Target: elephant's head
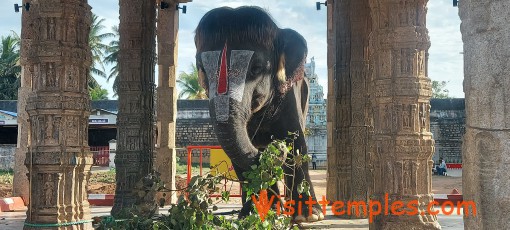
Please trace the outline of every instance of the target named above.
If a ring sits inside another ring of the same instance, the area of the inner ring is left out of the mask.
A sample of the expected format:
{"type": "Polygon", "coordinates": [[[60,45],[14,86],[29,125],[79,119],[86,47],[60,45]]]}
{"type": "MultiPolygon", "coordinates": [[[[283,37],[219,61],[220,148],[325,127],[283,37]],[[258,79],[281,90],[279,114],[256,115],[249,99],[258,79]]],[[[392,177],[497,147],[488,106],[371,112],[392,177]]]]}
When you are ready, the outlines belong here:
{"type": "Polygon", "coordinates": [[[304,65],[307,53],[306,40],[294,30],[278,28],[269,15],[261,9],[256,7],[249,7],[231,8],[225,7],[215,9],[207,13],[201,20],[196,30],[195,42],[197,50],[196,60],[201,84],[207,91],[211,104],[210,109],[213,122],[220,143],[233,162],[237,162],[237,166],[243,168],[250,167],[252,158],[258,154],[258,150],[254,147],[248,135],[247,124],[252,116],[266,107],[276,98],[283,98],[295,82],[301,80],[304,75],[304,65]]]}

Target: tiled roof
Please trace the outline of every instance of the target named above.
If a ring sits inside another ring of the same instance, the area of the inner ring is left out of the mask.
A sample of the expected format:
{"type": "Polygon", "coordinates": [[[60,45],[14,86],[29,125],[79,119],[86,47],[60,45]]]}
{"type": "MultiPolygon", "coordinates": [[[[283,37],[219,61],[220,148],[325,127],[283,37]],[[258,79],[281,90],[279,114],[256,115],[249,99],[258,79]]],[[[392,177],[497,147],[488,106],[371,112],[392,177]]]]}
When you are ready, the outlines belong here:
{"type": "Polygon", "coordinates": [[[8,111],[0,110],[0,113],[4,113],[11,116],[17,117],[17,113],[8,111]]]}
{"type": "MultiPolygon", "coordinates": [[[[454,98],[452,99],[431,99],[431,110],[465,110],[464,98],[454,98]]],[[[177,106],[179,110],[200,110],[209,108],[209,100],[178,100],[177,106]]],[[[92,101],[90,106],[94,109],[101,109],[109,111],[116,113],[118,112],[118,100],[101,100],[99,101],[92,101]]],[[[8,111],[10,112],[17,113],[17,101],[13,100],[0,100],[0,110],[8,111]]]]}
{"type": "MultiPolygon", "coordinates": [[[[179,110],[204,110],[202,109],[209,110],[209,100],[178,100],[177,106],[179,110]]],[[[99,100],[97,101],[91,101],[91,109],[100,109],[112,112],[113,114],[118,112],[118,100],[99,100]]],[[[17,100],[0,100],[0,110],[2,110],[17,113],[17,100]]]]}
{"type": "Polygon", "coordinates": [[[178,100],[177,103],[178,110],[201,110],[205,109],[208,110],[209,108],[209,100],[178,100]]]}
{"type": "Polygon", "coordinates": [[[118,111],[118,101],[116,100],[98,100],[96,101],[91,101],[91,108],[94,109],[100,109],[108,111],[113,113],[117,113],[118,111]]]}
{"type": "Polygon", "coordinates": [[[0,110],[12,112],[17,113],[17,100],[0,100],[0,110]]]}
{"type": "Polygon", "coordinates": [[[465,99],[463,98],[452,98],[450,99],[431,99],[430,103],[431,105],[431,110],[464,110],[465,108],[465,99]]]}

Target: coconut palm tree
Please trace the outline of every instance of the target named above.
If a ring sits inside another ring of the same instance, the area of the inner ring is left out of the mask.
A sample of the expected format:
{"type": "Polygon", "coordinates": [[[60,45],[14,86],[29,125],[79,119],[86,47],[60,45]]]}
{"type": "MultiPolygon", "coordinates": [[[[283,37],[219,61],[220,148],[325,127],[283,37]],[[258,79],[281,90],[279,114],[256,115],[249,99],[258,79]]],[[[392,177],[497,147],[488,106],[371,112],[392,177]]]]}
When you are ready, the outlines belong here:
{"type": "Polygon", "coordinates": [[[91,88],[89,91],[90,99],[93,100],[107,100],[108,98],[108,92],[107,90],[100,87],[95,87],[97,88],[91,88]]]}
{"type": "Polygon", "coordinates": [[[98,76],[100,77],[107,78],[105,71],[104,63],[103,59],[109,47],[108,45],[103,43],[104,39],[110,38],[115,36],[115,34],[107,32],[108,33],[102,33],[102,30],[106,27],[102,24],[106,19],[101,19],[96,15],[92,13],[92,17],[91,28],[89,34],[89,44],[92,54],[92,63],[89,74],[89,83],[88,81],[89,88],[95,88],[100,86],[95,79],[94,76],[98,76]]]}
{"type": "Polygon", "coordinates": [[[110,73],[107,78],[108,81],[112,79],[113,79],[113,90],[115,94],[117,94],[118,84],[119,67],[118,62],[118,54],[120,49],[119,42],[119,30],[118,26],[113,26],[112,29],[115,32],[113,33],[116,38],[110,42],[107,50],[106,51],[106,55],[103,61],[104,63],[113,65],[112,66],[111,70],[110,68],[110,73]]]}
{"type": "Polygon", "coordinates": [[[181,91],[178,96],[179,98],[194,99],[206,99],[207,97],[205,89],[200,86],[198,76],[198,71],[197,67],[193,64],[191,64],[192,73],[181,72],[179,75],[177,82],[181,89],[181,91]]]}
{"type": "Polygon", "coordinates": [[[21,68],[18,62],[20,55],[20,40],[19,36],[14,33],[11,35],[1,37],[0,62],[0,100],[17,100],[17,92],[20,85],[20,80],[21,68]]]}

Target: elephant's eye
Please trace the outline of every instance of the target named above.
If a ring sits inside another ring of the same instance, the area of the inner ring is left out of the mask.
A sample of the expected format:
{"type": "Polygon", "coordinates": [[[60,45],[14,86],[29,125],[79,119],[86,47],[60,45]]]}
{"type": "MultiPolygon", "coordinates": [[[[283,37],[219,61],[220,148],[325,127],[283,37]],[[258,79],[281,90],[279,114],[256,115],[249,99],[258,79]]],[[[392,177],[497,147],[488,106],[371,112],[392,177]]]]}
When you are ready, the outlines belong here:
{"type": "Polygon", "coordinates": [[[261,73],[262,71],[263,73],[264,67],[259,65],[256,65],[252,67],[250,72],[251,72],[252,75],[256,75],[261,73]]]}
{"type": "Polygon", "coordinates": [[[269,62],[264,62],[266,63],[254,63],[250,71],[252,75],[257,75],[266,71],[269,70],[269,62]]]}

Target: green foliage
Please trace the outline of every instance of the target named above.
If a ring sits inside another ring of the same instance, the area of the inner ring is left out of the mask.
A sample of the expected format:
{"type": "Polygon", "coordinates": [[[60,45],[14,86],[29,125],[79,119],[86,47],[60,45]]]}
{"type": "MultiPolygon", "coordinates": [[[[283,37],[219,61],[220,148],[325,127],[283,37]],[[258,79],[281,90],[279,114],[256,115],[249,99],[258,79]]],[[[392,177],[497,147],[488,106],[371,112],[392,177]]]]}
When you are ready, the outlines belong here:
{"type": "MultiPolygon", "coordinates": [[[[260,155],[259,161],[261,165],[253,165],[251,171],[246,172],[242,175],[247,178],[247,183],[243,188],[249,197],[253,194],[259,194],[260,191],[270,189],[271,186],[282,180],[285,175],[283,170],[283,166],[293,169],[293,177],[295,174],[295,169],[302,166],[303,163],[310,161],[310,156],[300,154],[299,150],[293,151],[294,141],[298,138],[298,133],[289,133],[289,137],[285,141],[277,140],[272,141],[260,155]]],[[[309,194],[309,184],[303,180],[299,185],[299,193],[303,193],[309,194]]],[[[288,191],[293,191],[294,184],[289,185],[285,185],[288,191]]]]}
{"type": "Polygon", "coordinates": [[[244,172],[243,175],[247,180],[247,182],[243,188],[247,195],[247,199],[251,199],[251,195],[255,194],[259,194],[260,190],[266,190],[268,189],[279,181],[283,179],[284,175],[283,167],[285,160],[287,156],[292,150],[292,146],[287,146],[284,141],[272,141],[267,147],[260,155],[259,162],[261,163],[258,165],[252,165],[252,171],[244,172]]]}
{"type": "Polygon", "coordinates": [[[205,89],[200,85],[198,74],[198,70],[196,66],[193,64],[191,64],[191,69],[192,69],[191,73],[181,72],[178,77],[177,82],[181,90],[178,96],[179,98],[194,99],[206,99],[207,97],[205,89]]]}
{"type": "Polygon", "coordinates": [[[98,87],[90,88],[89,87],[89,91],[90,99],[93,100],[107,100],[108,98],[108,92],[107,90],[102,88],[99,85],[98,87]]]}
{"type": "Polygon", "coordinates": [[[92,64],[90,69],[88,82],[89,90],[92,88],[97,88],[94,86],[99,86],[97,82],[93,77],[96,76],[106,78],[107,76],[105,72],[104,62],[103,60],[107,51],[108,51],[109,47],[108,45],[103,43],[104,40],[116,36],[112,33],[103,33],[102,31],[105,27],[103,24],[106,19],[100,19],[96,14],[92,14],[90,31],[88,41],[91,50],[92,56],[92,64]]]}
{"type": "Polygon", "coordinates": [[[444,99],[451,98],[449,95],[449,91],[450,90],[446,89],[447,81],[432,81],[432,98],[444,99]]]}
{"type": "Polygon", "coordinates": [[[20,52],[20,38],[14,33],[11,35],[1,37],[0,58],[0,100],[17,100],[17,94],[20,83],[21,68],[19,64],[20,52]]]}
{"type": "Polygon", "coordinates": [[[0,183],[3,184],[8,184],[12,185],[13,181],[13,171],[11,170],[0,170],[0,183]]]}
{"type": "Polygon", "coordinates": [[[115,179],[116,173],[115,169],[111,169],[108,171],[92,172],[92,174],[90,178],[89,183],[93,184],[94,183],[98,182],[107,183],[115,183],[116,181],[116,177],[115,179]]]}
{"type": "Polygon", "coordinates": [[[113,79],[113,90],[115,94],[116,95],[118,91],[118,82],[119,70],[118,59],[120,47],[120,43],[119,39],[120,35],[118,26],[113,26],[112,28],[115,39],[110,42],[106,50],[105,55],[106,55],[103,60],[104,63],[113,65],[107,78],[108,81],[112,79],[113,79]]]}
{"type": "MultiPolygon", "coordinates": [[[[205,177],[199,176],[193,176],[190,182],[178,199],[177,204],[171,206],[168,215],[153,217],[142,210],[152,210],[150,205],[142,209],[129,209],[122,212],[121,219],[110,217],[103,218],[100,222],[95,224],[96,229],[173,229],[177,230],[192,229],[209,230],[218,229],[223,230],[246,229],[298,229],[291,223],[291,217],[279,215],[273,210],[269,210],[262,222],[255,208],[252,214],[242,219],[238,219],[233,216],[213,215],[214,211],[218,210],[217,203],[222,202],[228,202],[230,195],[230,191],[221,192],[221,198],[212,199],[209,195],[219,192],[219,185],[225,178],[220,175],[213,176],[209,174],[205,177]]],[[[240,181],[251,195],[257,196],[261,190],[268,189],[284,177],[283,166],[295,168],[310,158],[293,152],[293,142],[297,136],[294,132],[289,139],[281,141],[275,140],[260,154],[259,166],[253,166],[251,171],[244,174],[248,181],[240,181]],[[290,160],[284,160],[290,155],[290,160]]],[[[138,183],[135,190],[141,198],[153,198],[157,192],[175,192],[166,189],[159,179],[158,175],[151,175],[150,178],[138,183]]],[[[305,182],[301,182],[299,188],[301,193],[308,193],[309,185],[305,182]]],[[[160,203],[164,205],[164,198],[160,203]]]]}

